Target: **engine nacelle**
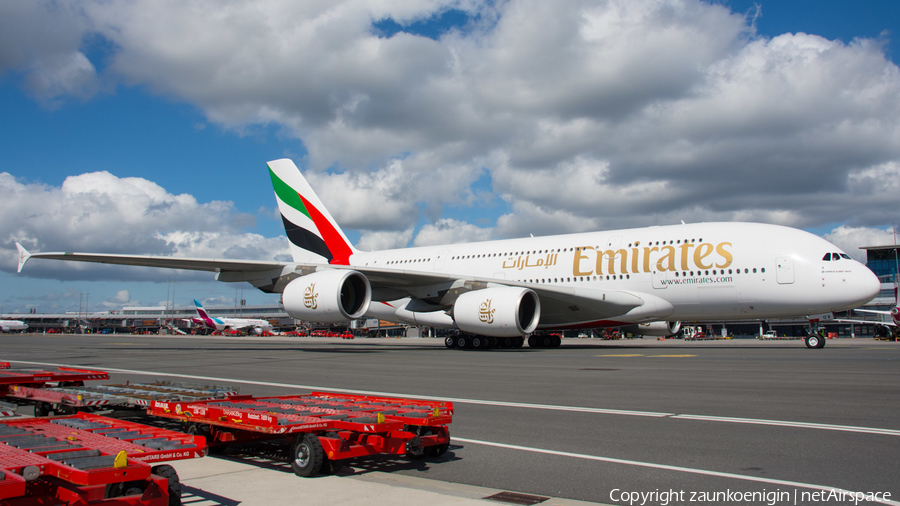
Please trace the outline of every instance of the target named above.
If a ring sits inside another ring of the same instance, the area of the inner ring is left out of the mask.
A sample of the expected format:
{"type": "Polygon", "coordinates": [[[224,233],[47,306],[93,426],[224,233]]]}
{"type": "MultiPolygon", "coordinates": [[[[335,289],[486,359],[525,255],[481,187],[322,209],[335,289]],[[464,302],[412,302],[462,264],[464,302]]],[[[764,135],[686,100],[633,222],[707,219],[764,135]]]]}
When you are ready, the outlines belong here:
{"type": "Polygon", "coordinates": [[[620,327],[623,332],[647,336],[668,336],[677,334],[682,326],[680,321],[669,322],[661,321],[638,324],[628,325],[620,327]]]}
{"type": "Polygon", "coordinates": [[[362,317],[368,309],[371,301],[371,289],[368,279],[360,272],[348,270],[330,269],[302,276],[292,281],[284,288],[282,300],[285,310],[291,317],[303,320],[325,323],[340,323],[362,317]]]}
{"type": "Polygon", "coordinates": [[[463,331],[486,336],[499,337],[515,337],[533,332],[537,327],[540,317],[540,300],[535,292],[527,288],[511,287],[494,287],[465,293],[459,296],[454,304],[452,314],[458,328],[463,331]]]}

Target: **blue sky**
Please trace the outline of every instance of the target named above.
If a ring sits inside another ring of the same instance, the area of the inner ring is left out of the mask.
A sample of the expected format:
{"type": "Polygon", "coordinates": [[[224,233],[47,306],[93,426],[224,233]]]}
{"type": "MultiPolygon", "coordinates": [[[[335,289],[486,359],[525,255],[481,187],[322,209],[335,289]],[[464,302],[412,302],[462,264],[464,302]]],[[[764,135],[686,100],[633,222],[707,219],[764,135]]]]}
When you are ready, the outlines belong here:
{"type": "MultiPolygon", "coordinates": [[[[515,22],[545,34],[554,22],[515,3],[449,2],[350,14],[342,28],[304,40],[311,46],[294,55],[273,56],[275,44],[264,39],[256,49],[251,39],[234,47],[259,53],[237,63],[203,44],[174,53],[164,46],[174,23],[165,26],[166,15],[179,20],[178,6],[141,4],[116,10],[101,3],[87,3],[84,12],[53,12],[41,1],[32,6],[7,5],[1,17],[37,34],[0,54],[0,170],[40,195],[54,195],[67,178],[97,171],[153,182],[172,196],[192,195],[210,233],[225,234],[237,245],[257,242],[249,233],[273,240],[282,234],[264,162],[289,156],[326,188],[321,195],[337,218],[351,215],[354,191],[343,198],[333,189],[347,182],[358,192],[375,191],[372,181],[383,181],[383,195],[369,203],[369,213],[394,213],[345,223],[347,235],[362,247],[418,245],[430,237],[471,240],[673,222],[682,217],[780,222],[826,235],[844,223],[862,230],[852,240],[873,237],[900,218],[870,209],[839,209],[840,218],[820,215],[815,203],[780,204],[779,213],[751,203],[705,209],[679,208],[664,196],[637,204],[626,216],[613,216],[603,202],[581,214],[564,203],[522,188],[526,181],[553,182],[553,173],[609,175],[647,174],[608,194],[628,199],[628,190],[675,169],[645,155],[660,145],[646,129],[649,102],[686,100],[705,87],[691,81],[696,68],[727,64],[738,73],[740,55],[753,49],[740,23],[729,17],[724,34],[708,5],[688,2],[694,11],[675,17],[684,34],[702,33],[705,40],[684,42],[693,55],[683,61],[660,60],[672,82],[656,85],[655,70],[634,56],[621,68],[622,79],[636,73],[621,90],[612,78],[586,73],[614,97],[591,104],[582,87],[556,97],[552,92],[579,79],[554,80],[554,38],[533,47],[515,39],[515,22]],[[583,131],[584,120],[599,132],[612,123],[617,146],[634,144],[633,150],[617,152],[578,138],[583,131]],[[160,26],[138,28],[130,9],[159,12],[160,26]],[[83,30],[53,43],[55,23],[83,30]],[[559,138],[526,130],[550,124],[550,131],[576,132],[559,138]],[[372,37],[382,42],[371,61],[354,60],[374,44],[372,37]],[[209,82],[196,82],[195,68],[208,65],[209,82]],[[207,205],[215,200],[232,203],[224,212],[207,205]],[[624,112],[603,109],[610,102],[625,103],[624,112]],[[573,117],[594,106],[599,112],[582,120],[573,117]],[[485,69],[510,64],[502,76],[485,69]],[[623,137],[629,128],[643,131],[635,137],[623,137]],[[520,82],[531,87],[512,94],[520,82]]],[[[786,33],[803,32],[849,45],[856,37],[882,41],[888,70],[900,54],[899,3],[890,1],[851,2],[813,0],[785,2],[719,1],[738,15],[762,10],[755,22],[758,36],[769,40],[786,33]]],[[[168,274],[116,274],[113,266],[70,275],[36,262],[17,276],[10,258],[0,275],[2,311],[78,309],[75,293],[91,291],[91,301],[114,304],[125,299],[149,305],[166,299],[168,274]]],[[[8,254],[15,238],[30,237],[38,247],[51,244],[108,251],[118,234],[154,234],[152,223],[133,226],[115,222],[102,238],[97,230],[65,229],[51,238],[19,226],[23,211],[4,210],[0,244],[8,254]]],[[[840,182],[850,171],[896,164],[894,122],[881,145],[877,139],[865,150],[876,155],[828,153],[840,182]]],[[[187,305],[194,298],[229,305],[236,287],[215,282],[207,274],[182,276],[176,302],[187,305]]],[[[856,62],[871,57],[858,81],[876,82],[879,48],[839,56],[856,62]]],[[[808,139],[816,129],[815,112],[799,110],[798,117],[796,136],[808,139]]],[[[716,166],[721,155],[697,148],[696,166],[716,166]]],[[[247,287],[243,295],[251,304],[278,301],[247,287]]],[[[658,18],[647,18],[633,29],[659,35],[658,18]]],[[[162,233],[187,232],[183,218],[173,217],[162,233]]],[[[756,149],[736,138],[731,152],[756,149]]],[[[848,88],[822,91],[822,100],[858,85],[849,82],[848,88]]],[[[200,25],[196,32],[215,35],[221,27],[200,25]]],[[[759,158],[788,146],[759,147],[759,158]]],[[[753,190],[739,181],[721,191],[753,190]]],[[[893,80],[879,99],[893,101],[893,80]]],[[[273,0],[262,9],[291,9],[273,0]]],[[[798,159],[810,158],[812,149],[795,154],[798,159]]],[[[577,13],[555,12],[563,21],[577,13]]],[[[823,192],[840,192],[841,182],[823,192]]],[[[584,69],[565,67],[576,75],[584,69]]],[[[841,118],[824,118],[839,125],[841,118]]]]}

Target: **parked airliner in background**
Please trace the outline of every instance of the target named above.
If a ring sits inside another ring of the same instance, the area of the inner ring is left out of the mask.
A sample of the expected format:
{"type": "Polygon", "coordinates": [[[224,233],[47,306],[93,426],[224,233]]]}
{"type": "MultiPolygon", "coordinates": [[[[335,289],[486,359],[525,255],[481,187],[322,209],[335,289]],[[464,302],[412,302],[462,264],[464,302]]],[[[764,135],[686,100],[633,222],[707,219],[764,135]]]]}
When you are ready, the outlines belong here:
{"type": "MultiPolygon", "coordinates": [[[[292,161],[283,159],[267,163],[292,253],[294,262],[273,262],[77,253],[28,253],[19,243],[19,272],[29,258],[38,258],[213,271],[221,282],[248,282],[265,292],[280,292],[286,313],[302,320],[337,323],[367,316],[416,325],[455,328],[464,333],[447,339],[446,345],[459,347],[522,346],[524,336],[539,331],[617,327],[647,335],[677,334],[681,321],[733,320],[816,315],[858,307],[875,297],[881,288],[875,274],[820,236],[781,226],[751,223],[700,223],[367,252],[356,251],[292,161]]],[[[539,332],[528,344],[538,346],[559,346],[559,339],[539,332]]],[[[826,342],[813,332],[805,339],[808,347],[821,348],[826,342]]]]}
{"type": "Polygon", "coordinates": [[[28,325],[22,321],[18,320],[0,320],[0,332],[24,332],[28,327],[28,325]]]}
{"type": "Polygon", "coordinates": [[[194,298],[194,302],[199,317],[191,319],[193,323],[202,325],[207,328],[216,331],[220,331],[228,329],[237,331],[248,329],[254,334],[259,335],[265,331],[272,332],[272,324],[266,320],[260,319],[226,318],[218,318],[209,316],[207,312],[199,301],[194,298]]]}
{"type": "Polygon", "coordinates": [[[841,318],[834,318],[833,321],[844,323],[863,324],[876,325],[876,334],[878,338],[896,341],[900,340],[900,304],[895,304],[895,306],[888,311],[861,309],[856,309],[855,311],[864,313],[877,314],[883,316],[890,316],[890,321],[882,319],[881,321],[864,320],[841,318]]]}

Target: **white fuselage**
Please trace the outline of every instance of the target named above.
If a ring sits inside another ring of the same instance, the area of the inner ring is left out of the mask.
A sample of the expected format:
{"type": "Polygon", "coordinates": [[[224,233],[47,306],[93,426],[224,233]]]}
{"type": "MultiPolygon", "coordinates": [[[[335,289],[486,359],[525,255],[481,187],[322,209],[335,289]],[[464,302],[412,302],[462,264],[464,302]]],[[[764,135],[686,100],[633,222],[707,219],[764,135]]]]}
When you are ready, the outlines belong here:
{"type": "MultiPolygon", "coordinates": [[[[463,278],[486,279],[538,289],[541,285],[568,288],[583,295],[593,290],[622,290],[665,300],[675,309],[664,319],[685,321],[718,319],[741,319],[800,316],[844,310],[866,303],[879,292],[878,278],[864,265],[846,256],[834,255],[838,260],[823,261],[824,254],[842,252],[839,248],[818,236],[788,227],[750,223],[701,223],[496,241],[445,246],[413,248],[354,254],[350,259],[350,266],[386,268],[463,278]]],[[[647,319],[622,317],[603,321],[555,321],[552,315],[542,315],[539,328],[589,327],[641,322],[647,319]]],[[[384,305],[373,303],[368,315],[385,318],[384,305]]]]}
{"type": "Polygon", "coordinates": [[[18,320],[0,320],[0,332],[23,331],[27,329],[29,326],[22,321],[18,320]]]}

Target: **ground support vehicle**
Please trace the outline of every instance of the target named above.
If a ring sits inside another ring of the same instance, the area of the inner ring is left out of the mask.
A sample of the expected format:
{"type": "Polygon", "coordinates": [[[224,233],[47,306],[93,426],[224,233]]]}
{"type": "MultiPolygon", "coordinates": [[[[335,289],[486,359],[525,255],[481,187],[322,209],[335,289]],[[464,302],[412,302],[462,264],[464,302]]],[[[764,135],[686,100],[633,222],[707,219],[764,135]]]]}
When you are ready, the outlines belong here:
{"type": "Polygon", "coordinates": [[[0,393],[5,386],[16,384],[22,385],[31,384],[45,384],[49,382],[56,382],[62,385],[78,385],[87,380],[102,380],[109,379],[108,372],[64,367],[52,369],[21,369],[20,368],[0,368],[0,393]]]}
{"type": "Polygon", "coordinates": [[[338,472],[346,459],[379,454],[407,455],[412,458],[443,455],[448,449],[450,440],[448,424],[452,422],[453,404],[448,402],[429,401],[314,392],[310,395],[255,398],[251,396],[236,396],[227,400],[184,403],[172,401],[154,401],[147,411],[149,415],[176,419],[184,422],[188,433],[207,436],[211,451],[232,443],[281,439],[290,444],[288,460],[296,475],[304,477],[338,472]]]}
{"type": "Polygon", "coordinates": [[[187,401],[224,399],[238,393],[238,389],[233,387],[201,385],[167,382],[85,386],[80,384],[53,387],[41,384],[8,385],[5,396],[33,403],[35,416],[45,416],[53,414],[63,414],[100,409],[145,408],[155,400],[166,400],[187,401]]]}
{"type": "Polygon", "coordinates": [[[181,486],[174,468],[167,465],[152,465],[160,462],[202,457],[206,452],[205,439],[173,431],[85,413],[66,417],[44,418],[23,418],[0,421],[0,503],[4,506],[46,505],[171,506],[180,504],[181,486]]]}
{"type": "Polygon", "coordinates": [[[0,402],[0,417],[10,417],[15,415],[18,407],[17,405],[1,401],[0,402]]]}

